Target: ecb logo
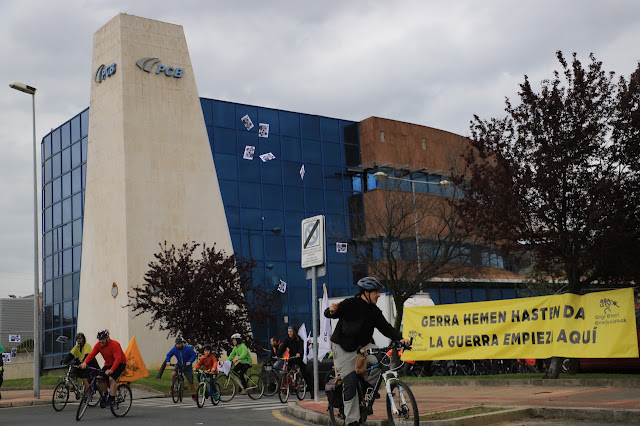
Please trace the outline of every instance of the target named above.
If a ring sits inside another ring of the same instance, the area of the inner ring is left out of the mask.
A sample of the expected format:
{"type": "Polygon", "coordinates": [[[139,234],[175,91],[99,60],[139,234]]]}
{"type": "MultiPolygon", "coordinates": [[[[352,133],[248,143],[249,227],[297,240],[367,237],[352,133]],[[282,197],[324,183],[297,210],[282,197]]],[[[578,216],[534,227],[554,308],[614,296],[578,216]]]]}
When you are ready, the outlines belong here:
{"type": "Polygon", "coordinates": [[[159,63],[161,61],[157,58],[142,58],[135,63],[141,69],[145,71],[151,73],[153,66],[157,64],[155,74],[158,74],[162,72],[168,77],[182,78],[183,73],[183,69],[170,66],[168,67],[159,63]]]}
{"type": "Polygon", "coordinates": [[[95,83],[100,83],[108,77],[112,76],[116,71],[116,63],[112,63],[111,65],[107,66],[103,65],[105,64],[100,65],[100,66],[96,72],[94,79],[95,83]]]}

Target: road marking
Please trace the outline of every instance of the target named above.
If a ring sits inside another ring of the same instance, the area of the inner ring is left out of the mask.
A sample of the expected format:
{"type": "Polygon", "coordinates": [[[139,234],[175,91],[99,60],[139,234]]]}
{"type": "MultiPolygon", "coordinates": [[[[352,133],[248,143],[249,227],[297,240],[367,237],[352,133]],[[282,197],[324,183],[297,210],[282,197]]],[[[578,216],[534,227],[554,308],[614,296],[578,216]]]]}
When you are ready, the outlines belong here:
{"type": "Polygon", "coordinates": [[[303,424],[287,418],[279,411],[277,410],[273,410],[272,413],[273,416],[278,419],[287,423],[295,425],[299,425],[302,426],[303,424]]]}

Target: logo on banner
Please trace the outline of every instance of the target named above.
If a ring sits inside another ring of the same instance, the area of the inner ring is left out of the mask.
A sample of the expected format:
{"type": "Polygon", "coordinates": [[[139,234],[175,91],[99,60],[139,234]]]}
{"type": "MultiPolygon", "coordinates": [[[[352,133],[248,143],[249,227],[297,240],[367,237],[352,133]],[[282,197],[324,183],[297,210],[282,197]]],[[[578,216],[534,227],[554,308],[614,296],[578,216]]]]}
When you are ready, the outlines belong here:
{"type": "Polygon", "coordinates": [[[146,72],[151,73],[153,68],[153,67],[157,65],[156,69],[155,74],[158,74],[162,72],[168,77],[182,78],[184,70],[180,68],[172,66],[166,66],[160,63],[159,58],[155,58],[147,57],[148,58],[143,58],[137,61],[136,64],[139,68],[146,72]]]}
{"type": "Polygon", "coordinates": [[[600,307],[604,307],[604,314],[611,313],[612,313],[611,308],[612,306],[617,308],[621,308],[620,307],[617,302],[617,301],[609,299],[610,298],[604,298],[600,300],[600,307]]]}

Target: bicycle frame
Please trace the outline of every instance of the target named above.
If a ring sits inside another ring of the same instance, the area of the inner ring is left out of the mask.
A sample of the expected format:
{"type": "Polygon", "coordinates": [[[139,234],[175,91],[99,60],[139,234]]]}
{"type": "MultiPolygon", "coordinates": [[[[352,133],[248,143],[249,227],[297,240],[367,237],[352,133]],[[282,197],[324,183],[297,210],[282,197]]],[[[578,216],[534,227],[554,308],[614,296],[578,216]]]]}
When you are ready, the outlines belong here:
{"type": "Polygon", "coordinates": [[[71,390],[77,393],[82,391],[82,386],[77,383],[78,377],[74,380],[70,377],[72,376],[71,372],[72,370],[75,366],[69,363],[66,375],[59,380],[59,384],[61,382],[65,382],[70,386],[73,388],[71,390]]]}

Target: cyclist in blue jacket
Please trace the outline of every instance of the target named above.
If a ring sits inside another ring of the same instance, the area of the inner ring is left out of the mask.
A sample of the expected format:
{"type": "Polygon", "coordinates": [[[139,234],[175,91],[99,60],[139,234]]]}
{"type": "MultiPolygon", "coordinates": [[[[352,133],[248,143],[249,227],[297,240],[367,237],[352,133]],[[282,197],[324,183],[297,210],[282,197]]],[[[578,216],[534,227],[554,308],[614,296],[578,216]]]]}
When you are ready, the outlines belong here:
{"type": "Polygon", "coordinates": [[[193,377],[193,369],[192,365],[197,356],[193,348],[187,345],[182,337],[178,336],[175,340],[175,346],[166,354],[166,365],[170,366],[171,357],[175,356],[177,361],[171,376],[172,385],[170,391],[172,394],[173,384],[178,373],[178,369],[182,367],[184,376],[187,380],[192,394],[192,398],[195,402],[196,400],[193,377]]]}

